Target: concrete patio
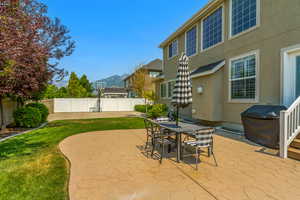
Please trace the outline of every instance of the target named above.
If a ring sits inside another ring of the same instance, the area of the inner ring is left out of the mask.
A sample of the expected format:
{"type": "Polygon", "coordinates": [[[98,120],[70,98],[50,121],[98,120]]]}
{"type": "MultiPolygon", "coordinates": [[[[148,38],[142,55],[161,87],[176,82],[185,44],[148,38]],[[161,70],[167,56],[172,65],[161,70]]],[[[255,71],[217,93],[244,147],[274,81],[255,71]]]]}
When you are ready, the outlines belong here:
{"type": "Polygon", "coordinates": [[[289,159],[284,160],[277,157],[275,152],[250,143],[238,137],[228,137],[229,135],[222,133],[215,136],[215,153],[219,166],[215,167],[213,159],[202,154],[198,172],[194,170],[193,159],[189,159],[179,164],[175,162],[173,157],[163,160],[162,166],[156,159],[147,158],[143,150],[145,139],[145,130],[121,130],[119,131],[110,131],[86,133],[70,137],[63,141],[60,145],[61,150],[71,162],[71,174],[69,186],[70,200],[80,200],[84,199],[93,200],[103,199],[108,200],[194,200],[211,200],[215,199],[222,200],[293,200],[300,199],[300,162],[289,159]]]}

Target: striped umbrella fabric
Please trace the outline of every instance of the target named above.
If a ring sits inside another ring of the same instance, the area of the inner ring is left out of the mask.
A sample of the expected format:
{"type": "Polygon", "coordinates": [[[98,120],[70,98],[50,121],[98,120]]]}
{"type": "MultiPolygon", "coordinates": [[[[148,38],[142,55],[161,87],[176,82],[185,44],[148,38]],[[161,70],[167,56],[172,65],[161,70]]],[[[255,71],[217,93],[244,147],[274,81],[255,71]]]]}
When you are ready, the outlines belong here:
{"type": "Polygon", "coordinates": [[[192,88],[190,74],[189,68],[188,66],[189,62],[189,58],[183,53],[180,59],[179,58],[178,69],[177,74],[176,83],[174,87],[173,95],[172,99],[172,103],[178,107],[184,107],[192,103],[192,88]]]}

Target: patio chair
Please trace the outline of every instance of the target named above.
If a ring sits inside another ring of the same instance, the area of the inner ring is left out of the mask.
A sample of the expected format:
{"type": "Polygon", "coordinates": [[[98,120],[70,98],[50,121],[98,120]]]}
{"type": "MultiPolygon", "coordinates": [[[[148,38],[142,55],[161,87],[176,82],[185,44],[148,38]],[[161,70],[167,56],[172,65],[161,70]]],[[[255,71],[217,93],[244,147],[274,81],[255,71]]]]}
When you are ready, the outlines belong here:
{"type": "Polygon", "coordinates": [[[149,146],[149,145],[151,139],[151,143],[153,146],[153,139],[152,141],[153,133],[153,127],[152,122],[146,119],[144,119],[144,121],[146,132],[146,139],[145,150],[147,150],[149,146]]]}
{"type": "MultiPolygon", "coordinates": [[[[200,160],[201,147],[202,148],[208,148],[208,157],[210,157],[212,155],[214,159],[215,165],[218,166],[214,153],[213,148],[213,136],[214,130],[209,130],[205,131],[200,131],[194,135],[194,140],[184,141],[183,143],[183,147],[184,151],[187,147],[195,148],[196,170],[198,170],[198,164],[200,160]]],[[[195,155],[193,154],[188,154],[184,156],[187,157],[185,156],[195,155]]]]}
{"type": "Polygon", "coordinates": [[[160,150],[160,157],[159,161],[161,165],[162,161],[162,160],[165,155],[165,146],[168,146],[168,153],[172,152],[171,151],[171,146],[172,144],[176,144],[176,141],[171,137],[174,136],[174,133],[172,133],[162,128],[157,124],[153,124],[153,131],[154,137],[152,137],[153,139],[153,146],[151,154],[152,158],[153,157],[156,147],[159,146],[160,150]]]}

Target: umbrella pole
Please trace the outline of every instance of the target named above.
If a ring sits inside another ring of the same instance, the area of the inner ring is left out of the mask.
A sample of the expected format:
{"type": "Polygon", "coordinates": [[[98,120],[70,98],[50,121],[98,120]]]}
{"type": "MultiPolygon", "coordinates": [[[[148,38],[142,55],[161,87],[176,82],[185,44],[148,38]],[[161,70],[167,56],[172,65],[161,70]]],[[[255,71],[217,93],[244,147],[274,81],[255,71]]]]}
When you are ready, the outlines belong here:
{"type": "Polygon", "coordinates": [[[178,127],[179,117],[179,106],[177,104],[177,109],[176,120],[176,124],[178,127]]]}

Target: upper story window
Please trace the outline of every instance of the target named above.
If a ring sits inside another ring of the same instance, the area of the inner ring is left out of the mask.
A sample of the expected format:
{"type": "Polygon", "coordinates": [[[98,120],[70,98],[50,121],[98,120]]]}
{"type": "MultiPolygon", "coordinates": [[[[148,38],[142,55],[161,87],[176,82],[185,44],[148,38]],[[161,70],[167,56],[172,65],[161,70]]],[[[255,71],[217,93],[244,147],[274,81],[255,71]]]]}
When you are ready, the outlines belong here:
{"type": "Polygon", "coordinates": [[[168,49],[169,54],[169,58],[171,58],[178,55],[178,40],[173,41],[169,46],[168,49]]]}
{"type": "Polygon", "coordinates": [[[223,41],[223,7],[221,7],[219,8],[209,16],[203,20],[202,25],[202,50],[204,50],[217,44],[223,41]]]}
{"type": "Polygon", "coordinates": [[[258,52],[254,52],[247,55],[242,56],[242,57],[231,59],[230,64],[230,88],[231,86],[230,95],[230,100],[246,100],[255,101],[257,98],[257,80],[258,56],[258,52]]]}
{"type": "Polygon", "coordinates": [[[231,0],[231,36],[234,36],[256,26],[258,23],[258,4],[259,0],[231,0]]]}
{"type": "Polygon", "coordinates": [[[194,26],[193,28],[186,32],[186,54],[187,56],[191,56],[197,53],[197,26],[194,26]]]}

